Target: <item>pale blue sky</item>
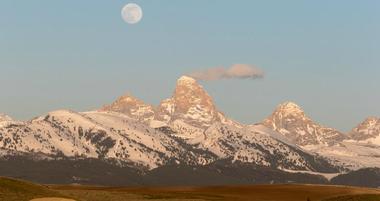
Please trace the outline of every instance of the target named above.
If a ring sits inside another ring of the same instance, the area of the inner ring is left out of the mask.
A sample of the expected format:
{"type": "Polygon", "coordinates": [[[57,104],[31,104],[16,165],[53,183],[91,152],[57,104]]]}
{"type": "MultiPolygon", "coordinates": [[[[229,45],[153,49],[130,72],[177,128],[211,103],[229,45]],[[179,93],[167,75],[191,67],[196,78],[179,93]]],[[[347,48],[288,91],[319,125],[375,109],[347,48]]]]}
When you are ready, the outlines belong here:
{"type": "Polygon", "coordinates": [[[122,6],[133,1],[107,0],[63,0],[59,1],[43,0],[28,1],[24,0],[1,0],[0,8],[0,111],[19,119],[28,119],[52,110],[65,108],[80,111],[91,110],[110,102],[127,91],[149,103],[156,104],[162,99],[171,95],[177,78],[181,75],[198,69],[242,63],[257,65],[266,72],[265,78],[260,80],[230,80],[202,83],[214,98],[218,108],[232,118],[249,124],[260,121],[271,113],[277,104],[290,100],[299,104],[313,119],[325,125],[347,131],[368,116],[380,116],[380,1],[372,0],[307,0],[292,0],[288,1],[266,0],[258,1],[250,0],[242,1],[203,0],[181,1],[164,0],[134,1],[142,7],[145,15],[139,24],[129,25],[122,21],[120,14],[122,6]]]}

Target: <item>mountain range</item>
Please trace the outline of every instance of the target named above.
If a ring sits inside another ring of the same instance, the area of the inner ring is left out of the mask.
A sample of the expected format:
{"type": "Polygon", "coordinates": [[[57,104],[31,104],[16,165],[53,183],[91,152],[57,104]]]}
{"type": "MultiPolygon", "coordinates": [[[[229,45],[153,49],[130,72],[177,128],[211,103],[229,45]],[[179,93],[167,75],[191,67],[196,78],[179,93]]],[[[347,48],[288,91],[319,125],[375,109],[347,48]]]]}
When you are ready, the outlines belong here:
{"type": "Polygon", "coordinates": [[[206,184],[233,183],[313,182],[325,183],[334,176],[361,169],[380,167],[380,118],[370,117],[347,133],[320,125],[307,116],[300,106],[292,102],[281,103],[273,113],[261,122],[249,125],[243,124],[229,118],[217,108],[212,98],[196,80],[187,76],[183,76],[177,80],[173,95],[156,106],[150,105],[130,95],[121,96],[117,100],[94,111],[78,112],[67,110],[54,111],[27,121],[16,121],[5,115],[0,115],[0,174],[4,175],[30,179],[41,182],[72,183],[99,183],[86,173],[86,167],[98,169],[104,175],[102,184],[122,185],[127,184],[153,184],[160,179],[174,182],[161,182],[165,184],[193,184],[201,183],[206,184]],[[114,183],[104,177],[108,174],[114,174],[112,178],[127,174],[133,181],[114,183]],[[68,175],[63,179],[42,178],[41,173],[50,171],[68,175]],[[172,173],[183,180],[171,179],[172,173]],[[27,174],[39,175],[31,178],[27,174]],[[29,167],[35,167],[31,173],[29,167]],[[109,173],[112,168],[115,172],[109,173]]]}

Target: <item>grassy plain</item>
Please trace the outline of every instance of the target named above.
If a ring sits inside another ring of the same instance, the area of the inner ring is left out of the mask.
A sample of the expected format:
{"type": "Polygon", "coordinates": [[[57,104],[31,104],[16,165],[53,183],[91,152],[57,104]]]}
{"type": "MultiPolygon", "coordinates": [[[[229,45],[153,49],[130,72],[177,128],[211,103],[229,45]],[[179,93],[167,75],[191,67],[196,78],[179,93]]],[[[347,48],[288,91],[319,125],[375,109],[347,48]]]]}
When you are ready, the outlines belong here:
{"type": "MultiPolygon", "coordinates": [[[[176,201],[380,201],[380,189],[374,189],[353,187],[337,186],[309,185],[263,185],[241,186],[226,186],[204,187],[122,187],[118,188],[114,187],[98,187],[71,185],[70,186],[52,185],[38,185],[27,182],[4,178],[0,178],[0,201],[29,201],[36,198],[46,198],[51,197],[72,199],[78,201],[176,201]]],[[[43,201],[50,201],[48,198],[43,201]]]]}

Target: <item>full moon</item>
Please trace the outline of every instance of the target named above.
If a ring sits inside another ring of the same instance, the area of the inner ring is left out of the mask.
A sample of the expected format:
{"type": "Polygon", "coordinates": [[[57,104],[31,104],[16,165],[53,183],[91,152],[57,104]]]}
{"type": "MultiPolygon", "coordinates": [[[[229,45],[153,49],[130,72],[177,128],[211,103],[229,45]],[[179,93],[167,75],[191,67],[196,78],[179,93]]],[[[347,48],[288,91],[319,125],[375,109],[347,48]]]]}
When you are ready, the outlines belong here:
{"type": "Polygon", "coordinates": [[[124,21],[130,24],[135,24],[139,22],[142,18],[143,14],[142,10],[140,6],[134,3],[128,3],[128,4],[124,6],[121,12],[122,17],[124,21]]]}

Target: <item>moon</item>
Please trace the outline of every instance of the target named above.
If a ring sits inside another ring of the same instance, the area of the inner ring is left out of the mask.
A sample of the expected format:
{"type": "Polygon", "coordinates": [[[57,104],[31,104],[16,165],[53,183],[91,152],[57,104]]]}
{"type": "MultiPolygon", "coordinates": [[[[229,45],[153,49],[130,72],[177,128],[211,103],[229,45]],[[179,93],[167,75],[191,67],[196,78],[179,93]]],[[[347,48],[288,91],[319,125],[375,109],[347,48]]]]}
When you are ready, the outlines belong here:
{"type": "Polygon", "coordinates": [[[142,10],[140,6],[134,3],[127,3],[122,9],[121,14],[124,21],[130,24],[135,24],[139,22],[142,18],[143,14],[142,10]]]}

